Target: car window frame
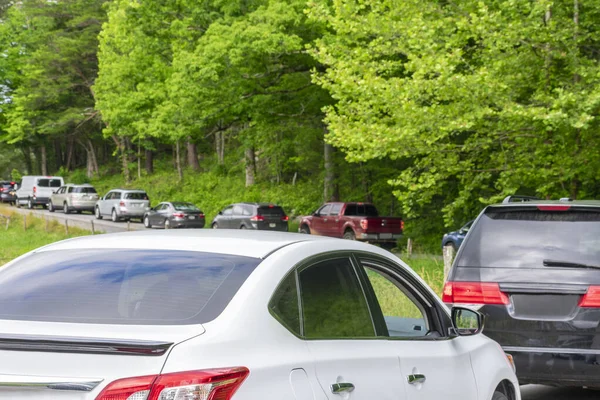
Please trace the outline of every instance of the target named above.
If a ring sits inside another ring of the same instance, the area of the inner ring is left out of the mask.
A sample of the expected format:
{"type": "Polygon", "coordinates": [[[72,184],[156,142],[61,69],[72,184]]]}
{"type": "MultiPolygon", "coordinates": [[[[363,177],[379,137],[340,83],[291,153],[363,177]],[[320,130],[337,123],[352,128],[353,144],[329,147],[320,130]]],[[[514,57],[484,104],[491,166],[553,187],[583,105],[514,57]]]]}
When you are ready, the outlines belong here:
{"type": "Polygon", "coordinates": [[[343,206],[343,204],[341,203],[332,203],[331,206],[330,210],[328,214],[330,216],[337,216],[341,213],[343,206]],[[334,208],[335,208],[338,207],[337,211],[334,214],[334,208]]]}
{"type": "Polygon", "coordinates": [[[231,205],[226,207],[225,207],[222,212],[222,216],[232,216],[233,214],[233,205],[231,205]],[[230,210],[230,213],[226,213],[227,210],[230,210]]]}
{"type": "Polygon", "coordinates": [[[452,329],[452,325],[450,317],[442,308],[443,306],[435,298],[416,278],[406,271],[404,267],[385,258],[372,253],[364,252],[353,252],[357,263],[363,267],[360,271],[370,294],[373,308],[372,313],[377,318],[381,319],[375,322],[377,326],[384,326],[388,336],[379,337],[389,340],[413,340],[423,341],[449,339],[454,337],[451,333],[452,329]],[[427,312],[424,316],[428,319],[429,332],[435,332],[439,335],[411,336],[390,336],[374,291],[365,270],[366,264],[371,268],[382,272],[407,290],[414,297],[411,300],[418,302],[421,307],[417,306],[420,310],[427,312]]]}
{"type": "Polygon", "coordinates": [[[240,204],[234,204],[232,208],[232,216],[240,217],[243,216],[244,207],[240,204]],[[236,212],[237,211],[239,212],[236,212]]]}
{"type": "Polygon", "coordinates": [[[385,337],[379,335],[378,327],[375,324],[371,306],[364,287],[365,283],[359,272],[361,268],[359,264],[357,264],[357,260],[352,251],[334,251],[314,255],[301,261],[292,267],[288,272],[278,283],[272,292],[267,305],[268,312],[287,330],[293,335],[300,339],[305,341],[346,340],[381,340],[385,337]],[[302,271],[322,262],[340,258],[348,258],[354,273],[357,276],[361,291],[364,297],[371,322],[373,325],[375,335],[372,337],[327,337],[323,338],[313,337],[306,337],[304,330],[303,310],[301,289],[299,275],[302,271]],[[296,293],[298,304],[300,333],[298,334],[291,329],[272,309],[271,305],[276,293],[290,276],[293,275],[296,283],[296,293]]]}
{"type": "Polygon", "coordinates": [[[327,211],[327,214],[323,213],[323,209],[324,210],[329,207],[330,210],[331,208],[331,204],[326,204],[317,210],[316,215],[318,217],[324,217],[328,216],[329,211],[327,211]]]}

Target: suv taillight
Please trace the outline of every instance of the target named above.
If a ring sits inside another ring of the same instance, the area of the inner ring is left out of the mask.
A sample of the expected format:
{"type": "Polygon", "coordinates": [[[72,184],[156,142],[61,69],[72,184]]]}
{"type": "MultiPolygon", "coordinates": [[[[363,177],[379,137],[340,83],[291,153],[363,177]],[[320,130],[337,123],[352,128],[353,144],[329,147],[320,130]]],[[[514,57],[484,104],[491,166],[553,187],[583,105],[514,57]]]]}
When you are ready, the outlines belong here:
{"type": "Polygon", "coordinates": [[[257,215],[250,218],[250,220],[254,222],[263,221],[266,219],[261,215],[257,215]]]}
{"type": "Polygon", "coordinates": [[[579,307],[588,308],[600,308],[600,286],[590,286],[585,295],[581,299],[579,303],[579,307]]]}
{"type": "Polygon", "coordinates": [[[95,400],[118,400],[137,399],[160,400],[180,399],[193,400],[230,400],[236,391],[249,374],[249,370],[244,367],[190,371],[121,379],[110,383],[98,396],[95,400]]]}
{"type": "Polygon", "coordinates": [[[283,222],[287,222],[289,221],[289,217],[288,216],[285,216],[281,217],[281,219],[283,222]]]}
{"type": "Polygon", "coordinates": [[[33,186],[33,191],[32,189],[33,193],[34,195],[37,191],[37,187],[35,186],[33,186]]]}
{"type": "Polygon", "coordinates": [[[368,228],[368,221],[367,219],[363,219],[360,221],[360,225],[363,230],[367,230],[368,228]]]}
{"type": "Polygon", "coordinates": [[[125,207],[125,202],[124,201],[120,201],[119,205],[121,206],[119,207],[125,207]]]}
{"type": "Polygon", "coordinates": [[[184,218],[185,216],[186,215],[182,212],[176,212],[172,214],[174,216],[172,217],[179,218],[184,218]]]}
{"type": "Polygon", "coordinates": [[[442,299],[445,303],[479,304],[502,305],[509,305],[509,298],[505,293],[501,292],[498,283],[482,282],[447,282],[444,287],[442,299]]]}

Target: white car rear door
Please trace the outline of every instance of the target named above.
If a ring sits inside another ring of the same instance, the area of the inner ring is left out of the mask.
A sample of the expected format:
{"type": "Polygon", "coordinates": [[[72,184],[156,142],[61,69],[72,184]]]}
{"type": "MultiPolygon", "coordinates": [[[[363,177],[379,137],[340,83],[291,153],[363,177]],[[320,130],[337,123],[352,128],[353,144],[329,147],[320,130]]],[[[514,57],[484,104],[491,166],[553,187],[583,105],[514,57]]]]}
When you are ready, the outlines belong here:
{"type": "Polygon", "coordinates": [[[402,275],[402,267],[372,259],[361,259],[363,275],[367,279],[366,290],[371,293],[372,313],[377,326],[385,325],[383,329],[387,331],[389,350],[399,358],[401,373],[399,377],[405,385],[407,398],[414,400],[437,400],[445,398],[450,399],[473,400],[477,399],[477,387],[470,359],[469,338],[456,337],[452,338],[447,337],[445,323],[440,319],[441,311],[435,309],[440,306],[419,282],[406,273],[402,275]]]}
{"type": "Polygon", "coordinates": [[[402,400],[407,398],[402,380],[398,356],[391,351],[387,340],[377,339],[375,329],[358,274],[357,266],[347,254],[323,258],[297,270],[302,308],[302,334],[314,359],[317,380],[329,400],[402,400]]]}

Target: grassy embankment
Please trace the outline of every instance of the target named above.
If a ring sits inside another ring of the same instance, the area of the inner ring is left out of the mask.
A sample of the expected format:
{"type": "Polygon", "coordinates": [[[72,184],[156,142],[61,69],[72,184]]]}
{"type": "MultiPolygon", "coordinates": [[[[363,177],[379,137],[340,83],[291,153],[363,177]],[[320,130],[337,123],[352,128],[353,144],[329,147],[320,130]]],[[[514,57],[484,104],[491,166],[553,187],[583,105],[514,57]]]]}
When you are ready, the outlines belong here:
{"type": "Polygon", "coordinates": [[[0,218],[0,260],[1,265],[33,249],[64,239],[91,234],[91,232],[77,228],[69,227],[69,235],[66,234],[64,225],[52,220],[48,224],[48,229],[46,232],[46,221],[27,214],[27,229],[24,228],[23,216],[13,211],[10,207],[4,206],[0,206],[0,215],[5,216],[10,216],[10,222],[8,230],[6,230],[6,219],[1,217],[0,218]]]}

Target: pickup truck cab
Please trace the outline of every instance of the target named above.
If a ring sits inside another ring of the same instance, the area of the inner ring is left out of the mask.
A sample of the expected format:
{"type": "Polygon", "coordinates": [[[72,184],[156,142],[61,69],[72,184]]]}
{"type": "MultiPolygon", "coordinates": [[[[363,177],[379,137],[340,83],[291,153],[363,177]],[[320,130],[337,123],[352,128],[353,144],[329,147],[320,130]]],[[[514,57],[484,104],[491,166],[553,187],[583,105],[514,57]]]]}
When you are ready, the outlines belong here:
{"type": "Polygon", "coordinates": [[[303,233],[357,240],[380,244],[385,248],[394,248],[397,240],[402,237],[403,221],[398,217],[381,217],[373,204],[367,203],[354,203],[330,202],[323,205],[310,216],[302,217],[299,228],[299,232],[303,233]]]}

